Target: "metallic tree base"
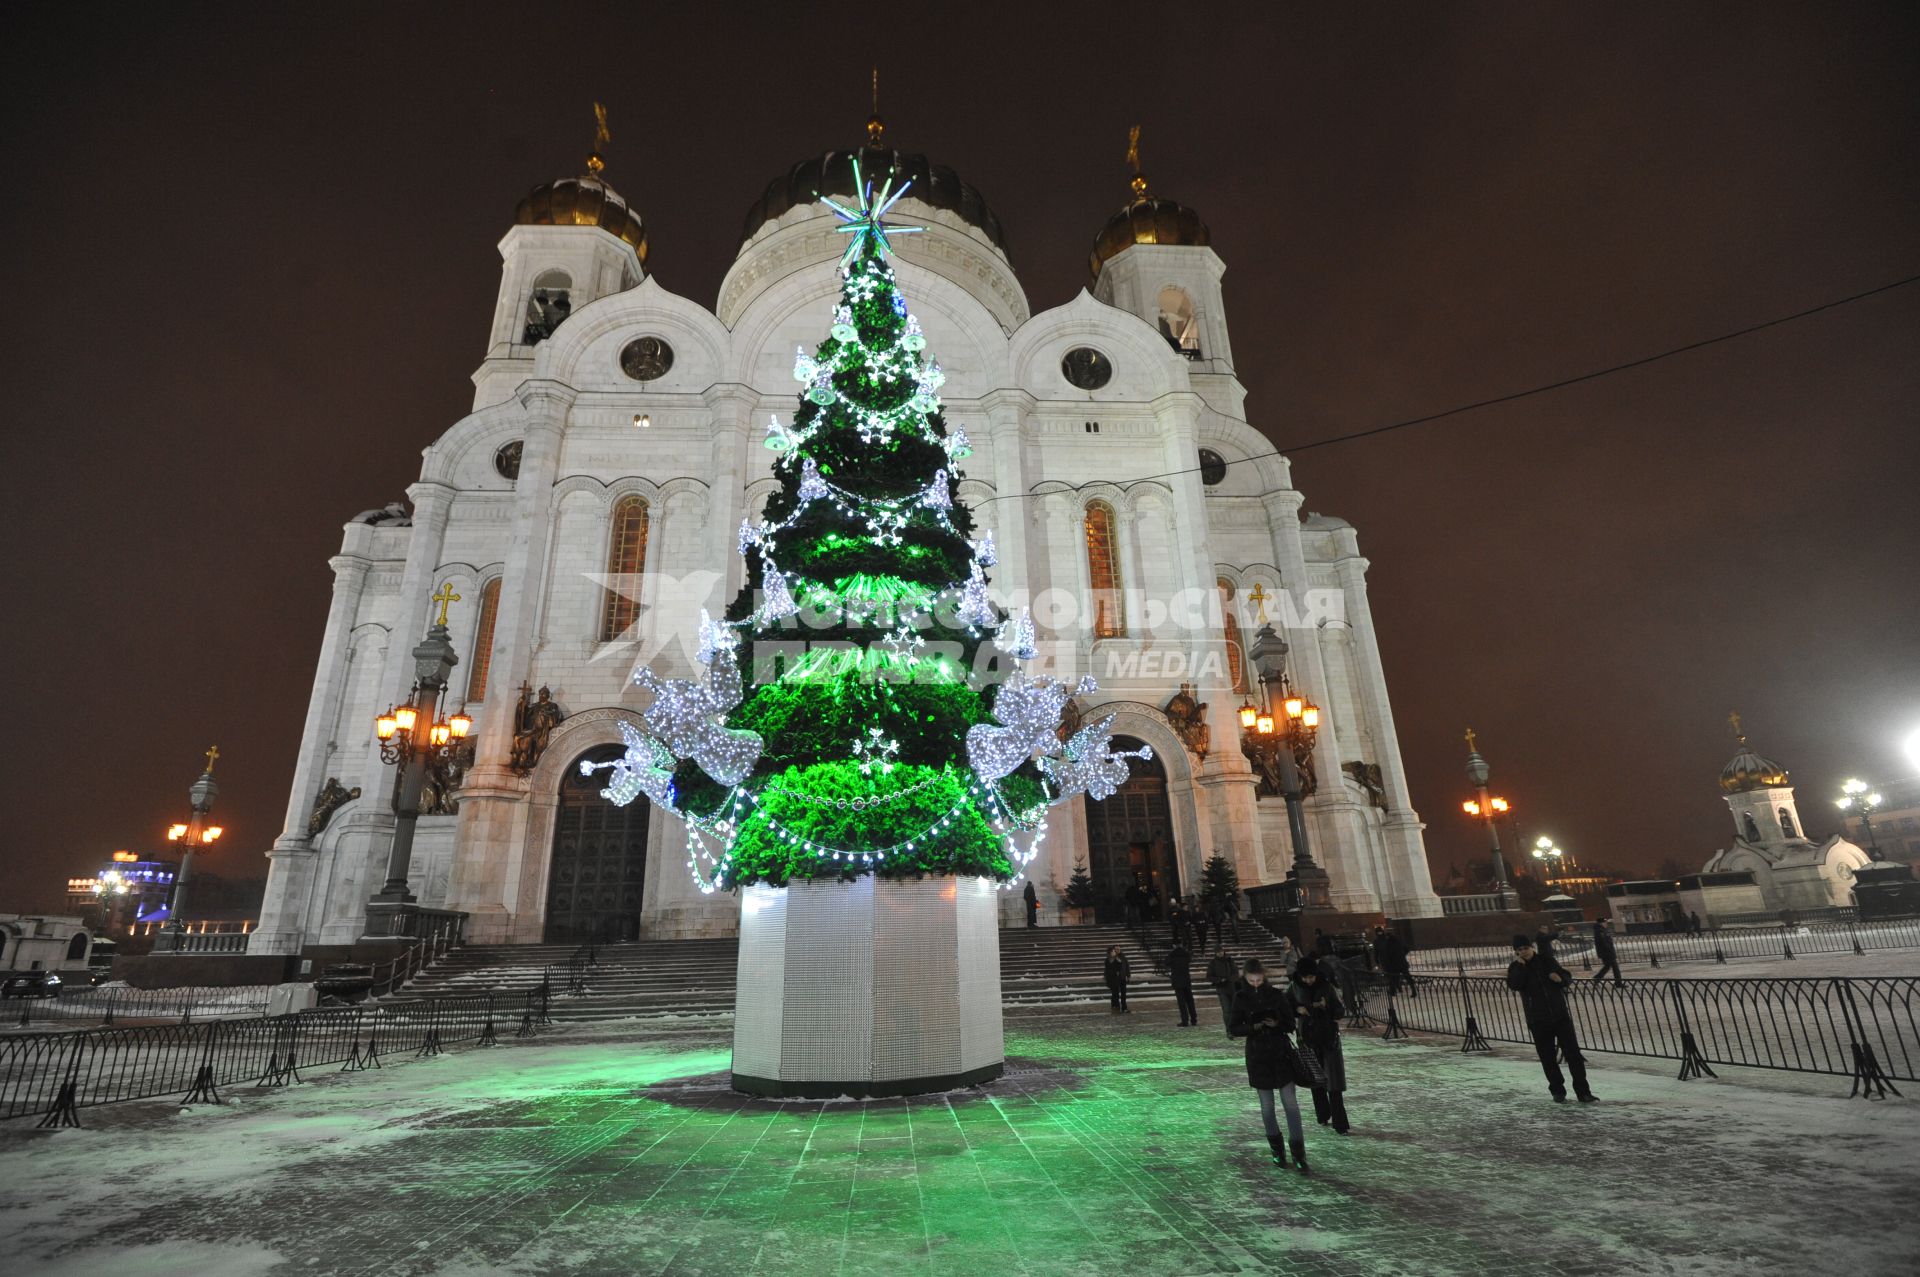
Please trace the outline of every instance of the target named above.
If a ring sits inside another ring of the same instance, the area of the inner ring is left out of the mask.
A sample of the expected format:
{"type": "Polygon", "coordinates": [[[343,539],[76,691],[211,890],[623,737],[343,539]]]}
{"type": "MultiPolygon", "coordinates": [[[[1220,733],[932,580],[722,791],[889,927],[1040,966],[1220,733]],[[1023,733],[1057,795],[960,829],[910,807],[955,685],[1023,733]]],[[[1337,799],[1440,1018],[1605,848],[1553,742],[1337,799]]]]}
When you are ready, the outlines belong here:
{"type": "Polygon", "coordinates": [[[998,943],[997,886],[986,878],[879,879],[866,876],[850,881],[800,881],[783,888],[755,885],[742,890],[733,1062],[734,1088],[751,1094],[810,1097],[907,1095],[977,1084],[1000,1075],[1004,1062],[998,943]]]}

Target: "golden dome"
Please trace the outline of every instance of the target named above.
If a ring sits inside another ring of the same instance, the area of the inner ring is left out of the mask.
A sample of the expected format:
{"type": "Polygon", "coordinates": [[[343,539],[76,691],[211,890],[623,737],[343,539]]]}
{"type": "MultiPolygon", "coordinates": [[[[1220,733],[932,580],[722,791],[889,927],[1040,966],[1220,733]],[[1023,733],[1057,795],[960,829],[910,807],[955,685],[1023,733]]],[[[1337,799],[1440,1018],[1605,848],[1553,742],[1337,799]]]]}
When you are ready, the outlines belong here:
{"type": "MultiPolygon", "coordinates": [[[[605,181],[595,175],[575,178],[565,178],[537,187],[518,204],[515,216],[516,225],[579,226],[598,226],[632,246],[644,269],[648,259],[648,240],[643,220],[605,181]]],[[[597,153],[589,161],[590,168],[598,157],[597,153]]]]}
{"type": "Polygon", "coordinates": [[[1766,788],[1783,787],[1789,783],[1789,772],[1779,764],[1756,753],[1748,747],[1746,737],[1742,733],[1738,738],[1740,750],[1723,768],[1718,781],[1724,792],[1731,794],[1766,788]]]}
{"type": "Polygon", "coordinates": [[[1145,179],[1136,175],[1133,183],[1137,196],[1110,219],[1097,237],[1089,259],[1090,274],[1096,278],[1105,262],[1135,244],[1202,246],[1210,244],[1210,230],[1194,210],[1171,200],[1145,196],[1145,179]]]}

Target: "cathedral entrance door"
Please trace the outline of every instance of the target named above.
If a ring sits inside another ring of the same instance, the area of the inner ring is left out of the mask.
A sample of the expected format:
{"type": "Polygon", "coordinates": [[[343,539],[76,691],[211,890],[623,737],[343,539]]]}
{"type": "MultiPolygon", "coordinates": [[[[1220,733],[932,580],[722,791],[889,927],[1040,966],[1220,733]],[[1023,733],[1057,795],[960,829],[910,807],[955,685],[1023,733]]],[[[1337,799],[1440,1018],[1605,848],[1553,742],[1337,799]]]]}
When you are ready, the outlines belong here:
{"type": "MultiPolygon", "coordinates": [[[[1163,912],[1181,890],[1165,772],[1157,757],[1151,760],[1128,758],[1129,777],[1109,799],[1086,802],[1090,872],[1096,896],[1095,920],[1102,923],[1124,922],[1124,893],[1134,882],[1159,888],[1163,912]]],[[[1116,735],[1114,750],[1139,749],[1141,741],[1116,735]]]]}
{"type": "Polygon", "coordinates": [[[603,776],[582,777],[579,763],[608,761],[622,754],[620,746],[605,746],[587,752],[566,768],[561,781],[546,899],[545,940],[550,943],[628,941],[638,939],[651,806],[643,797],[622,808],[599,796],[605,784],[603,776]]]}

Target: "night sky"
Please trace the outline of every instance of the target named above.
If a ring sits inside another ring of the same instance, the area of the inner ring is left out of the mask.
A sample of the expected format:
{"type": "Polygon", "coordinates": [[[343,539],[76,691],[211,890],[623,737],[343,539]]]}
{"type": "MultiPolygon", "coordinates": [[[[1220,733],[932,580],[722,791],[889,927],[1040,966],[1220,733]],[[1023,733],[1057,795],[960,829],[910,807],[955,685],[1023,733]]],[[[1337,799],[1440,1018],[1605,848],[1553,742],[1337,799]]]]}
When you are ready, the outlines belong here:
{"type": "MultiPolygon", "coordinates": [[[[219,744],[225,841],[206,869],[257,877],[284,813],[343,521],[401,496],[429,443],[467,411],[499,280],[498,242],[528,188],[580,170],[597,98],[611,111],[608,179],[645,215],[660,283],[711,307],[749,204],[791,162],[859,139],[876,61],[890,141],[953,167],[990,199],[1036,312],[1084,287],[1090,241],[1126,197],[1125,130],[1139,122],[1153,192],[1193,205],[1211,226],[1252,423],[1283,449],[1628,361],[1920,273],[1920,9],[1908,4],[1286,6],[1261,23],[1214,24],[1226,7],[574,5],[11,6],[3,65],[7,584],[2,908],[57,906],[65,882],[120,847],[159,848],[210,743],[219,744]]],[[[1437,877],[1481,848],[1461,813],[1464,726],[1473,725],[1529,841],[1543,831],[1587,860],[1649,871],[1671,856],[1696,866],[1731,832],[1715,776],[1735,747],[1724,718],[1739,708],[1757,747],[1791,768],[1812,833],[1832,833],[1839,780],[1907,774],[1897,742],[1920,725],[1920,284],[1611,378],[1295,458],[1307,506],[1358,526],[1407,767],[1437,877]]]]}

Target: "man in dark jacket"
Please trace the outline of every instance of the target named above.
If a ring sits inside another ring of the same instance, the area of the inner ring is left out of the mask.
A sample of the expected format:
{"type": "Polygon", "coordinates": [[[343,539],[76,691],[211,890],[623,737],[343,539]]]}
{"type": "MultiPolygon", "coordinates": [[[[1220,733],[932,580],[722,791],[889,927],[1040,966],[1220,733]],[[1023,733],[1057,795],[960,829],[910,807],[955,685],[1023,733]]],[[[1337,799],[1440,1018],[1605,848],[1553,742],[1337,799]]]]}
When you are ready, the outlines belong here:
{"type": "Polygon", "coordinates": [[[1216,994],[1220,1006],[1223,1025],[1231,1036],[1233,992],[1234,986],[1238,979],[1238,966],[1234,959],[1228,955],[1221,939],[1206,971],[1206,977],[1216,994]]]}
{"type": "Polygon", "coordinates": [[[1616,987],[1622,986],[1624,982],[1620,968],[1615,944],[1609,920],[1601,917],[1593,925],[1593,934],[1595,953],[1601,964],[1593,979],[1597,983],[1605,979],[1608,971],[1612,971],[1616,987]]]}
{"type": "Polygon", "coordinates": [[[1147,904],[1147,895],[1137,879],[1125,890],[1124,897],[1127,924],[1132,925],[1143,924],[1146,918],[1147,904]]]}
{"type": "Polygon", "coordinates": [[[1191,985],[1191,952],[1184,943],[1177,941],[1167,954],[1167,967],[1180,1015],[1180,1027],[1197,1026],[1197,1010],[1191,985]]]}
{"type": "Polygon", "coordinates": [[[1555,1055],[1563,1054],[1578,1098],[1583,1103],[1595,1102],[1598,1097],[1591,1091],[1567,1001],[1567,990],[1573,978],[1550,953],[1540,951],[1533,938],[1518,934],[1512,939],[1515,957],[1508,970],[1506,983],[1522,997],[1528,1027],[1554,1101],[1566,1101],[1566,1082],[1555,1055]]]}
{"type": "Polygon", "coordinates": [[[1390,998],[1397,995],[1404,986],[1411,996],[1417,996],[1405,948],[1397,934],[1381,926],[1376,931],[1374,946],[1375,957],[1388,981],[1388,994],[1390,998]]]}
{"type": "Polygon", "coordinates": [[[1189,923],[1185,906],[1181,899],[1176,896],[1170,902],[1167,918],[1170,929],[1170,938],[1173,944],[1184,946],[1190,942],[1189,923]]]}
{"type": "Polygon", "coordinates": [[[1037,928],[1038,899],[1034,884],[1030,878],[1026,884],[1023,894],[1026,910],[1027,928],[1037,928]]]}

